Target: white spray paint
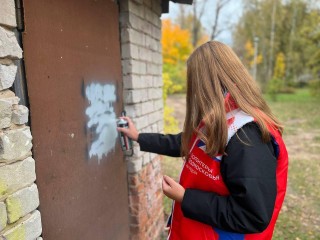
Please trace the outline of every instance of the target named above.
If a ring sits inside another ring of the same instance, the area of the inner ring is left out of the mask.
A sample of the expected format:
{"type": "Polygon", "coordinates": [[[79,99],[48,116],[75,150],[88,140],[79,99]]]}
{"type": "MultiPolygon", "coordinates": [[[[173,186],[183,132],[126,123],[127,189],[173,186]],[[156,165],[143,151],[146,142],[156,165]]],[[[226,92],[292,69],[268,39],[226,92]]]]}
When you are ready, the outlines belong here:
{"type": "Polygon", "coordinates": [[[104,85],[96,83],[92,83],[86,87],[85,93],[88,100],[90,104],[87,108],[85,112],[89,119],[87,126],[89,128],[95,126],[95,133],[97,137],[90,147],[89,153],[89,157],[97,156],[99,163],[104,154],[106,157],[108,153],[114,149],[118,135],[116,128],[116,113],[115,115],[113,104],[116,100],[115,90],[115,86],[111,84],[106,84],[104,85]]]}

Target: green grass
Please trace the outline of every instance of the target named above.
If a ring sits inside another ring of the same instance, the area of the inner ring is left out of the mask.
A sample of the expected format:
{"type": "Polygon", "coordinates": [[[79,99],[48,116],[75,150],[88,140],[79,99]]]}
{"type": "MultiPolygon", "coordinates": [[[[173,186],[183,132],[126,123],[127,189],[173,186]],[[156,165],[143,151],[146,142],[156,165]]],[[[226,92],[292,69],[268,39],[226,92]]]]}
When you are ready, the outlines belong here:
{"type": "Polygon", "coordinates": [[[308,89],[300,89],[294,94],[280,94],[275,102],[271,101],[269,97],[266,97],[273,112],[285,125],[284,139],[287,145],[289,156],[289,167],[288,188],[286,198],[275,229],[274,238],[279,240],[286,239],[320,239],[320,104],[320,100],[309,95],[308,89]]]}
{"type": "MultiPolygon", "coordinates": [[[[276,101],[272,101],[269,96],[265,96],[273,112],[283,123],[285,127],[284,135],[284,139],[288,149],[289,157],[289,166],[288,189],[284,204],[277,222],[273,239],[276,240],[299,240],[320,239],[320,100],[310,96],[308,89],[299,89],[293,94],[279,94],[276,101]]],[[[173,158],[164,157],[163,164],[163,173],[178,179],[181,168],[181,160],[173,158]]],[[[165,214],[169,214],[171,207],[171,200],[165,197],[164,202],[165,214]]],[[[184,95],[174,96],[174,101],[184,98],[184,95]]]]}
{"type": "Polygon", "coordinates": [[[286,123],[287,131],[291,132],[296,128],[300,128],[308,130],[315,129],[313,128],[320,129],[320,99],[310,96],[308,89],[298,89],[295,94],[279,94],[276,101],[271,101],[270,97],[267,94],[266,98],[275,115],[282,121],[286,123]]]}

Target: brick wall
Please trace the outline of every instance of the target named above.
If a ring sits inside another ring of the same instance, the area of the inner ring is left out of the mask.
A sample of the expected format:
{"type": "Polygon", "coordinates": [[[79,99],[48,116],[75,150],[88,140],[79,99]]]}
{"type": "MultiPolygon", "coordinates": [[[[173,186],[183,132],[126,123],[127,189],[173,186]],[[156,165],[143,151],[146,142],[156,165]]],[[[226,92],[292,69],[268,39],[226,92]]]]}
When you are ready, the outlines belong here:
{"type": "Polygon", "coordinates": [[[12,87],[17,71],[15,60],[22,58],[22,51],[13,32],[16,27],[16,20],[14,0],[2,0],[0,10],[0,239],[13,240],[28,240],[39,239],[42,230],[40,214],[37,208],[39,204],[38,189],[34,182],[36,178],[35,171],[35,161],[31,158],[32,138],[29,127],[26,124],[28,120],[28,110],[25,106],[19,105],[19,98],[9,89],[12,87]]]}
{"type": "MultiPolygon", "coordinates": [[[[17,239],[40,239],[41,230],[41,220],[40,213],[36,210],[39,204],[38,190],[35,182],[35,160],[31,157],[32,139],[29,127],[26,125],[28,120],[28,109],[19,104],[19,98],[10,90],[15,79],[17,71],[15,60],[22,58],[22,51],[14,34],[16,23],[14,0],[2,0],[0,11],[0,239],[12,240],[17,239]]],[[[161,0],[121,0],[120,7],[121,41],[124,94],[125,107],[128,115],[132,118],[140,132],[162,132],[163,128],[162,76],[161,35],[161,0]]],[[[127,159],[128,171],[130,219],[131,239],[148,239],[152,240],[159,239],[164,225],[162,202],[160,157],[155,154],[140,152],[138,145],[135,145],[135,155],[127,159]]]]}
{"type": "MultiPolygon", "coordinates": [[[[120,5],[121,42],[124,97],[125,108],[128,116],[132,118],[139,132],[163,132],[163,126],[162,74],[161,33],[161,0],[122,0],[120,5]]],[[[141,240],[148,239],[152,240],[159,239],[163,229],[164,224],[162,202],[161,180],[162,178],[161,174],[160,157],[155,154],[140,152],[137,143],[134,148],[135,152],[134,156],[127,159],[128,172],[130,221],[131,239],[137,239],[141,240]]]]}

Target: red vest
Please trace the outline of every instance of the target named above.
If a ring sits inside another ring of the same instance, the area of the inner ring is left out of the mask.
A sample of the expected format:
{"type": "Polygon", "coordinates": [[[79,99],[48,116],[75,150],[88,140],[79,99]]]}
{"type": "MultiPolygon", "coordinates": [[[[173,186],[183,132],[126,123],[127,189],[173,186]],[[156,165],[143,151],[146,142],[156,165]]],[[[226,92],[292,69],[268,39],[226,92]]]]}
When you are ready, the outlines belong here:
{"type": "MultiPolygon", "coordinates": [[[[288,157],[286,148],[279,132],[270,128],[269,130],[272,135],[275,142],[279,147],[279,151],[277,161],[276,180],[277,178],[277,194],[272,219],[269,225],[262,233],[254,234],[242,234],[227,232],[188,218],[184,217],[182,212],[180,203],[174,202],[170,229],[168,239],[171,240],[222,240],[271,240],[275,224],[277,218],[284,199],[286,189],[287,181],[288,157]]],[[[213,192],[225,196],[230,194],[222,178],[220,171],[220,161],[223,156],[217,156],[213,159],[204,152],[203,147],[200,140],[194,135],[191,141],[192,143],[188,161],[186,161],[183,167],[180,178],[180,184],[185,188],[190,188],[213,192]]],[[[255,120],[240,110],[234,109],[227,114],[228,128],[228,142],[235,132],[247,123],[255,120]]]]}

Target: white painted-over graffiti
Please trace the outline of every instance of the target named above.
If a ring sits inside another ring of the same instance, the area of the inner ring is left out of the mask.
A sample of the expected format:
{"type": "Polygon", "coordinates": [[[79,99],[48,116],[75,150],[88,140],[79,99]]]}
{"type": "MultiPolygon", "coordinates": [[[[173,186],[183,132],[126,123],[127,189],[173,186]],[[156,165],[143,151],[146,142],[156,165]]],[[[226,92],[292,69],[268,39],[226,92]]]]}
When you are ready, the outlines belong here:
{"type": "Polygon", "coordinates": [[[85,93],[88,100],[90,104],[87,108],[85,112],[89,119],[87,125],[88,128],[95,127],[95,135],[98,137],[92,143],[89,149],[89,157],[97,156],[99,163],[104,154],[106,157],[108,153],[114,149],[118,135],[116,128],[116,113],[115,115],[113,104],[116,100],[115,90],[115,86],[111,84],[107,84],[103,85],[98,83],[92,83],[86,86],[85,93]]]}

